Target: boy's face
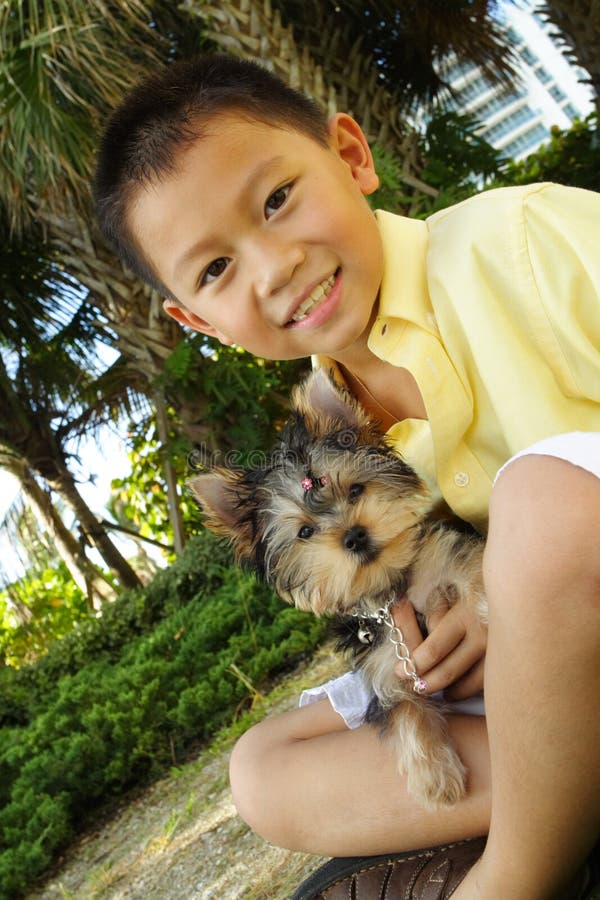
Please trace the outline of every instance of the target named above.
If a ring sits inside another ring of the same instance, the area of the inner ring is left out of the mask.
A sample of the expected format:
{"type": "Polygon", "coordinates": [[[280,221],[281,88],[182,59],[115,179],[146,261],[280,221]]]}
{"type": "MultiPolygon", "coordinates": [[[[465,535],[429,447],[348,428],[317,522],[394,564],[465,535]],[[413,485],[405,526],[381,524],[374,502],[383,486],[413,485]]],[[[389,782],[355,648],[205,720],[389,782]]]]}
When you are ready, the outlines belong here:
{"type": "Polygon", "coordinates": [[[339,115],[331,121],[329,148],[303,134],[227,114],[207,124],[206,134],[181,152],[174,172],[156,184],[139,191],[130,210],[129,223],[143,251],[164,284],[183,305],[165,300],[165,310],[180,321],[226,343],[236,343],[256,355],[274,359],[293,359],[320,352],[338,358],[365,337],[381,281],[383,261],[381,243],[375,219],[363,195],[373,192],[378,183],[369,149],[357,124],[349,116],[339,115]]]}

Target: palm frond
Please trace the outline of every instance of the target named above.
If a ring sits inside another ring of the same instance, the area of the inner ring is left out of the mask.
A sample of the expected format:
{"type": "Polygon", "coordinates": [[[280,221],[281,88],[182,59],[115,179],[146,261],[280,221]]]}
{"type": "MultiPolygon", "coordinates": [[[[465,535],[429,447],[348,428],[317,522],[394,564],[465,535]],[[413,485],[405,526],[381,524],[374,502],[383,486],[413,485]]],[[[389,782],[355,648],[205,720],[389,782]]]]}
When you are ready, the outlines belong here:
{"type": "Polygon", "coordinates": [[[496,0],[357,0],[308,0],[274,0],[287,22],[292,23],[299,43],[306,43],[314,56],[322,66],[326,77],[338,67],[342,56],[359,43],[362,52],[373,57],[381,80],[398,99],[402,108],[409,109],[420,103],[431,103],[446,87],[436,65],[440,60],[453,53],[460,62],[470,62],[480,67],[491,83],[507,83],[516,77],[513,54],[498,16],[496,0]],[[331,41],[327,40],[334,31],[341,35],[336,44],[336,53],[331,53],[331,41]]]}
{"type": "Polygon", "coordinates": [[[92,436],[99,433],[104,426],[113,425],[123,420],[138,419],[149,416],[151,412],[151,406],[146,396],[133,385],[130,369],[126,361],[121,357],[95,378],[80,386],[79,405],[65,408],[56,428],[56,435],[60,442],[92,436]]]}
{"type": "Polygon", "coordinates": [[[0,5],[0,137],[2,148],[0,156],[0,198],[9,212],[9,223],[12,230],[18,230],[33,217],[31,197],[43,198],[57,209],[88,202],[90,171],[101,119],[148,67],[157,64],[162,37],[151,26],[151,4],[145,0],[128,0],[127,4],[97,0],[77,4],[61,0],[20,0],[0,5]]]}
{"type": "MultiPolygon", "coordinates": [[[[6,211],[0,206],[0,303],[2,310],[0,321],[0,345],[16,348],[26,343],[32,348],[42,346],[77,317],[81,333],[85,329],[81,311],[82,301],[86,293],[71,274],[65,269],[56,251],[46,244],[40,227],[35,223],[19,235],[11,234],[6,211]]],[[[89,320],[90,329],[93,317],[90,311],[89,320]]]]}

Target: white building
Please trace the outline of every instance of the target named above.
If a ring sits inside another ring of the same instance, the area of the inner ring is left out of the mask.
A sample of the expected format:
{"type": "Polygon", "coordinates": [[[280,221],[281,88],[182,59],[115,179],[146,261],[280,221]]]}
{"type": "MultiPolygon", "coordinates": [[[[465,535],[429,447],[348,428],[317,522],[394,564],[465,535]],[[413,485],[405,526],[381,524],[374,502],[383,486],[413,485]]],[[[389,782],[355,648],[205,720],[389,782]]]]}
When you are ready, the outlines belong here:
{"type": "Polygon", "coordinates": [[[482,124],[478,133],[508,157],[518,160],[531,153],[548,138],[552,125],[567,129],[575,118],[583,118],[594,110],[591,87],[581,82],[586,73],[570,64],[551,35],[553,29],[535,10],[535,0],[515,0],[515,2],[502,4],[501,13],[518,62],[519,81],[511,89],[492,87],[477,66],[448,61],[441,67],[441,73],[451,86],[457,97],[444,103],[445,108],[474,115],[482,124]]]}

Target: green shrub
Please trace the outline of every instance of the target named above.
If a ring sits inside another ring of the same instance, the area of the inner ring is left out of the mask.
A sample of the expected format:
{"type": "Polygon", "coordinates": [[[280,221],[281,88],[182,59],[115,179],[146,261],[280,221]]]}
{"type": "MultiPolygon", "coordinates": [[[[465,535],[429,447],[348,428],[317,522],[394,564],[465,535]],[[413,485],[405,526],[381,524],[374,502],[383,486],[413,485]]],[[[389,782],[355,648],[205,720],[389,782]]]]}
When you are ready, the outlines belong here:
{"type": "Polygon", "coordinates": [[[311,616],[285,606],[265,587],[232,565],[228,549],[211,535],[204,534],[195,539],[175,565],[160,573],[146,590],[125,593],[105,614],[52,646],[47,655],[31,666],[0,671],[3,725],[0,732],[0,897],[16,897],[41,873],[97,806],[160,774],[201,739],[209,738],[222,725],[231,721],[265,679],[316,646],[326,627],[311,616]]]}
{"type": "Polygon", "coordinates": [[[0,726],[23,725],[47,706],[59,680],[63,675],[76,672],[93,660],[105,659],[109,661],[119,658],[123,647],[130,643],[133,637],[147,633],[161,620],[183,606],[199,593],[209,594],[219,588],[232,564],[231,553],[225,542],[206,531],[188,543],[185,551],[175,564],[167,569],[161,570],[145,589],[124,591],[116,602],[105,606],[101,619],[89,618],[76,623],[72,632],[62,639],[51,644],[46,655],[34,663],[17,670],[10,668],[0,668],[0,726]]]}
{"type": "Polygon", "coordinates": [[[550,181],[600,192],[600,151],[599,112],[595,111],[582,120],[576,119],[568,129],[552,128],[549,139],[532,154],[519,162],[509,164],[504,173],[497,178],[496,184],[516,185],[542,181],[550,181]]]}

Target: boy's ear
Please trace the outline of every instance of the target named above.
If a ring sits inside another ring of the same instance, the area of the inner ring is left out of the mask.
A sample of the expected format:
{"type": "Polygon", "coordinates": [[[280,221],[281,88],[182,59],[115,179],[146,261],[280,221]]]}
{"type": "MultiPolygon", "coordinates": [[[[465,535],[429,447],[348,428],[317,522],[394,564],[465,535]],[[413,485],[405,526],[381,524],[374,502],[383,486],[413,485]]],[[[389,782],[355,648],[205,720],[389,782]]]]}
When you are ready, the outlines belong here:
{"type": "Polygon", "coordinates": [[[343,113],[337,113],[329,121],[328,128],[330,144],[341,160],[347,164],[354,179],[358,184],[363,194],[367,195],[372,193],[379,187],[379,179],[376,172],[373,157],[365,135],[358,123],[350,115],[343,113]]]}
{"type": "Polygon", "coordinates": [[[175,301],[167,298],[163,302],[163,308],[167,315],[173,318],[181,324],[186,325],[195,331],[203,333],[208,336],[217,338],[224,345],[231,346],[234,342],[221,332],[212,326],[205,320],[194,313],[188,310],[175,301]]]}

